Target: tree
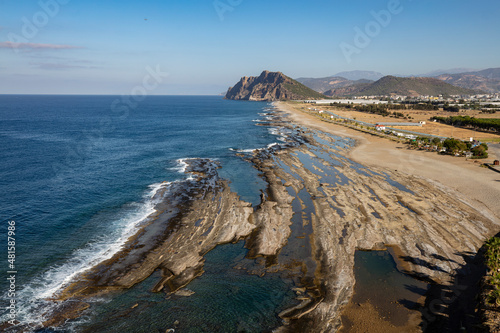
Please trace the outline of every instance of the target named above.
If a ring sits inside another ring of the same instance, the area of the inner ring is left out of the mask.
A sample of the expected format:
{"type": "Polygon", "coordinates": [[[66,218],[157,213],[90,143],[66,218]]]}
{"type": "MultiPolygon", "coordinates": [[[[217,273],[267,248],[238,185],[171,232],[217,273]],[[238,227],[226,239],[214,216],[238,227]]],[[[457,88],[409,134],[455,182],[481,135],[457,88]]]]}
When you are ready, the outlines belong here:
{"type": "Polygon", "coordinates": [[[472,149],[471,151],[475,157],[480,158],[487,158],[488,156],[488,151],[487,153],[488,147],[486,144],[483,143],[473,148],[472,149]]]}
{"type": "Polygon", "coordinates": [[[438,146],[442,145],[441,144],[441,140],[440,139],[436,137],[437,138],[433,138],[432,140],[432,144],[438,146]]]}
{"type": "Polygon", "coordinates": [[[466,150],[467,148],[466,144],[462,141],[455,139],[451,138],[447,138],[443,143],[443,145],[447,150],[450,154],[455,154],[466,150]]]}

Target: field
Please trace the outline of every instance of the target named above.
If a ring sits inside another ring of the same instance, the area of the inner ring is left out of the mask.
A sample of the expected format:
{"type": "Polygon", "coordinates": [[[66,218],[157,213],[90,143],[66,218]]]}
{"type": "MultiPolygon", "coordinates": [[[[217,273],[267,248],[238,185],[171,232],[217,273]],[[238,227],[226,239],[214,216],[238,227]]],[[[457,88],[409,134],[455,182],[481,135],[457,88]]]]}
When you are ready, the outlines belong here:
{"type": "Polygon", "coordinates": [[[492,133],[477,131],[470,129],[461,128],[430,121],[429,119],[434,116],[448,117],[457,115],[468,116],[479,118],[500,118],[500,114],[485,114],[475,110],[457,112],[433,111],[405,110],[389,110],[392,112],[400,112],[410,119],[387,117],[379,115],[356,111],[349,111],[335,107],[318,105],[306,106],[306,108],[310,107],[330,111],[341,116],[370,123],[387,122],[417,122],[424,121],[427,123],[421,127],[393,126],[392,127],[421,133],[430,134],[446,137],[451,137],[463,140],[469,140],[471,137],[480,141],[493,142],[500,142],[500,135],[492,133]]]}

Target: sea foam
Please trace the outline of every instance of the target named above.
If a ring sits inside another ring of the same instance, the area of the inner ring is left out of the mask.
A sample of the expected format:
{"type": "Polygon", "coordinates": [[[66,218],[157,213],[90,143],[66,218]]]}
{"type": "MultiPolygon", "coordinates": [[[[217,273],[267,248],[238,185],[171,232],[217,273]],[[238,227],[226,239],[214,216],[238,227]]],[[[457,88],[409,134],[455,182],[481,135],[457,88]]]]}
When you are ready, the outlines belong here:
{"type": "Polygon", "coordinates": [[[95,239],[82,248],[75,250],[66,261],[59,265],[51,267],[18,292],[18,320],[31,324],[43,322],[43,315],[55,304],[49,300],[53,298],[66,286],[80,275],[99,263],[110,258],[120,250],[130,237],[134,235],[141,227],[149,221],[151,215],[156,212],[155,207],[163,198],[171,182],[156,183],[149,186],[141,201],[129,205],[135,208],[110,222],[114,230],[95,239]]]}

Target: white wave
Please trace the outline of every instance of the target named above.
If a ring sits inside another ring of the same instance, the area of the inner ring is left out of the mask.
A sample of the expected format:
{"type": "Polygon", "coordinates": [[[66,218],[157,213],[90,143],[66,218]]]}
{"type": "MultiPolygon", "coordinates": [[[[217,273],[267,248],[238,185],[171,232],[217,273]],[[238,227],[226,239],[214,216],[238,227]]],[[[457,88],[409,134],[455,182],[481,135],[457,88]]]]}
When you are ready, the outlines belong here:
{"type": "MultiPolygon", "coordinates": [[[[188,165],[187,161],[200,159],[202,158],[194,157],[192,158],[181,158],[176,160],[177,166],[170,168],[172,170],[185,174],[187,169],[188,165]]],[[[215,161],[219,159],[215,158],[211,158],[211,160],[213,160],[215,161]]],[[[191,176],[188,177],[188,178],[189,179],[191,176]]]]}
{"type": "Polygon", "coordinates": [[[256,151],[262,150],[262,148],[257,148],[255,149],[242,149],[238,150],[238,152],[245,153],[252,153],[256,151]]]}
{"type": "Polygon", "coordinates": [[[245,149],[239,149],[229,148],[230,151],[232,151],[240,153],[254,153],[252,152],[263,150],[264,148],[245,149]]]}
{"type": "Polygon", "coordinates": [[[272,127],[268,129],[268,132],[273,135],[277,135],[276,136],[280,135],[279,129],[277,128],[272,127]]]}
{"type": "Polygon", "coordinates": [[[190,159],[188,158],[182,158],[176,160],[177,165],[169,169],[176,171],[180,173],[185,173],[185,172],[187,168],[188,164],[186,161],[190,159]]]}
{"type": "Polygon", "coordinates": [[[137,207],[135,210],[110,223],[114,230],[93,240],[84,247],[73,252],[67,261],[57,266],[53,266],[19,291],[18,296],[18,320],[27,323],[39,323],[44,320],[42,313],[46,313],[48,308],[54,304],[48,300],[55,297],[66,286],[77,277],[99,263],[110,258],[120,250],[130,237],[134,235],[149,219],[156,212],[155,207],[163,197],[171,182],[164,182],[151,185],[141,201],[132,205],[137,207]]]}
{"type": "Polygon", "coordinates": [[[275,146],[279,146],[279,143],[274,142],[276,143],[272,143],[267,146],[268,149],[274,147],[275,146]]]}

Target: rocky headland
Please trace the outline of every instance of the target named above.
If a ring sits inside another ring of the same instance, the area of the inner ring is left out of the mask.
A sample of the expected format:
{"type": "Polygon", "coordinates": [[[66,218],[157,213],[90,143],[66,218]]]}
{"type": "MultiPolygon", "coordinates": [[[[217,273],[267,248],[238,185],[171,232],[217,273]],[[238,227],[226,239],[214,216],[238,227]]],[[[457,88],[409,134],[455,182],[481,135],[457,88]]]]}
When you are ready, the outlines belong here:
{"type": "Polygon", "coordinates": [[[228,89],[225,98],[233,100],[266,101],[293,100],[302,99],[300,100],[317,99],[323,99],[325,96],[305,86],[297,81],[292,79],[280,72],[275,72],[263,71],[259,77],[242,77],[240,81],[234,86],[228,89]]]}

